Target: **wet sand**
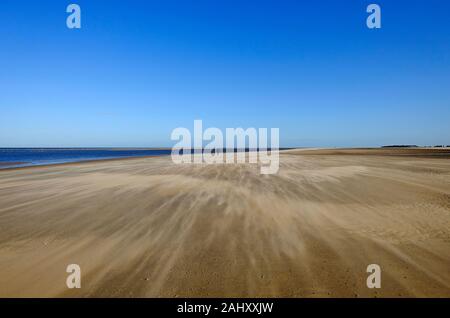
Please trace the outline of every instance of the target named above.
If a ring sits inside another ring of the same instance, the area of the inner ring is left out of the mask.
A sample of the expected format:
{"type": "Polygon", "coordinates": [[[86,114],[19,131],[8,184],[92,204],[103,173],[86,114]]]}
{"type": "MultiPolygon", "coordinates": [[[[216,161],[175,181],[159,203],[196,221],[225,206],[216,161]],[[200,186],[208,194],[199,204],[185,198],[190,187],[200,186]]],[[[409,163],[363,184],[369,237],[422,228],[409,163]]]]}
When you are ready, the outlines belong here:
{"type": "Polygon", "coordinates": [[[0,168],[2,168],[8,166],[12,166],[17,165],[24,164],[24,162],[0,162],[0,168]]]}
{"type": "Polygon", "coordinates": [[[334,150],[288,150],[280,155],[280,169],[277,175],[260,175],[258,166],[247,164],[215,165],[173,165],[169,157],[157,157],[82,163],[8,170],[0,170],[0,296],[7,297],[101,297],[402,297],[450,297],[450,161],[448,156],[431,149],[409,150],[384,149],[334,150]],[[73,263],[79,264],[82,272],[81,289],[68,289],[66,267],[73,263]],[[367,264],[381,265],[381,289],[366,288],[367,264]]]}

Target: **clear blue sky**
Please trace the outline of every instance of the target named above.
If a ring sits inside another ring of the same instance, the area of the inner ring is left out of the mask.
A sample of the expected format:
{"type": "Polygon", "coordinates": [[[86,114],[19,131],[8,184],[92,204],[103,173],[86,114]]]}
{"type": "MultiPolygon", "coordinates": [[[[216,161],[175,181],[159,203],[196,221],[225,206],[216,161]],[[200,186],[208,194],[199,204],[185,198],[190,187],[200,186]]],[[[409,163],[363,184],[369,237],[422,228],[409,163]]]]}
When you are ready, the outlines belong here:
{"type": "Polygon", "coordinates": [[[123,146],[171,146],[170,132],[178,126],[192,128],[194,119],[203,119],[204,126],[224,127],[280,127],[281,146],[377,146],[385,144],[450,144],[450,0],[341,1],[232,1],[228,0],[182,1],[47,0],[33,1],[1,0],[0,5],[0,147],[123,146]],[[366,26],[366,5],[377,2],[382,7],[382,29],[370,31],[366,26]],[[82,30],[71,30],[66,27],[66,5],[78,3],[82,10],[82,30]]]}

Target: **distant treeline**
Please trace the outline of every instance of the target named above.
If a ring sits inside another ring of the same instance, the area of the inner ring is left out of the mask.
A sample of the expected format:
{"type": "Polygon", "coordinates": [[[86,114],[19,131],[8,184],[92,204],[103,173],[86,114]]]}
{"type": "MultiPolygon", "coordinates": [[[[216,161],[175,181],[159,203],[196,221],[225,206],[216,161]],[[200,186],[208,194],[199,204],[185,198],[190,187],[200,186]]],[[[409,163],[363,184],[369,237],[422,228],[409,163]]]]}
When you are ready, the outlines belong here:
{"type": "Polygon", "coordinates": [[[419,147],[416,145],[387,145],[385,146],[380,147],[382,148],[408,148],[419,147]]]}
{"type": "MultiPolygon", "coordinates": [[[[234,148],[210,149],[211,153],[216,153],[217,150],[222,150],[223,153],[230,152],[236,152],[234,153],[240,152],[261,151],[272,151],[271,147],[266,147],[268,148],[234,148]]],[[[195,148],[190,149],[188,148],[181,148],[179,153],[188,154],[190,153],[193,154],[203,153],[205,149],[195,148]]],[[[294,149],[296,148],[287,148],[281,147],[283,148],[278,148],[273,150],[285,150],[294,149]]]]}
{"type": "MultiPolygon", "coordinates": [[[[383,148],[417,148],[421,146],[413,145],[387,145],[385,146],[380,147],[383,148]]],[[[450,145],[435,145],[433,146],[422,146],[425,147],[435,147],[439,148],[450,147],[450,145]]]]}

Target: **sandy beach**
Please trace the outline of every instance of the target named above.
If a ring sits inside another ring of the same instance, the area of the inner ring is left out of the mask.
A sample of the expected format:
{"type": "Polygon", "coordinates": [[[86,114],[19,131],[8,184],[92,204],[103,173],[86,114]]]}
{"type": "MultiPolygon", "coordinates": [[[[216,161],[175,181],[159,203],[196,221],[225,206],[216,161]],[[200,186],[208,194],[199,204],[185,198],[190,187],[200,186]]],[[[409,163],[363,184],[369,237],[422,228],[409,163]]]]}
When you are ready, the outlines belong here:
{"type": "Polygon", "coordinates": [[[249,164],[198,165],[192,164],[174,165],[169,157],[143,158],[0,170],[0,297],[450,297],[450,155],[443,149],[392,149],[326,150],[285,150],[280,156],[280,169],[277,175],[261,175],[258,166],[249,164]],[[80,264],[82,276],[81,289],[68,289],[66,267],[71,263],[80,264]],[[368,289],[366,285],[368,264],[381,265],[381,289],[368,289]]]}

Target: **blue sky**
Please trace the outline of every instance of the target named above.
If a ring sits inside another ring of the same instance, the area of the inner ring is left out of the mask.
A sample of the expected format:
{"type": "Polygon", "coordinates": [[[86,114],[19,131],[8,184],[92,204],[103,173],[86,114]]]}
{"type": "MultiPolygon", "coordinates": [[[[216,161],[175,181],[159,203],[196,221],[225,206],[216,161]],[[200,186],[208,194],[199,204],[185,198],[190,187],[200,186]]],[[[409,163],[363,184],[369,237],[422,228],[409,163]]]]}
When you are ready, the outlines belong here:
{"type": "Polygon", "coordinates": [[[205,1],[110,1],[92,0],[75,1],[30,1],[2,0],[0,7],[0,147],[60,147],[115,146],[138,147],[171,146],[170,133],[176,127],[192,128],[194,119],[202,119],[205,127],[279,127],[281,146],[353,147],[392,144],[450,144],[450,1],[417,1],[263,1],[205,1]],[[382,7],[382,29],[372,31],[366,27],[366,6],[376,2],[382,7]],[[82,11],[82,29],[73,31],[66,27],[66,5],[78,3],[82,11]]]}

